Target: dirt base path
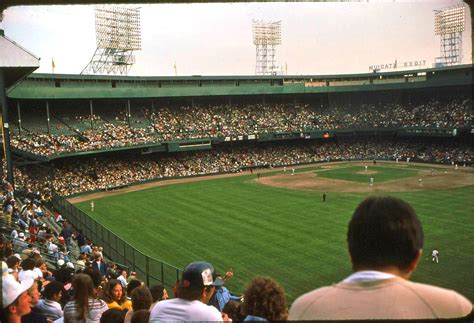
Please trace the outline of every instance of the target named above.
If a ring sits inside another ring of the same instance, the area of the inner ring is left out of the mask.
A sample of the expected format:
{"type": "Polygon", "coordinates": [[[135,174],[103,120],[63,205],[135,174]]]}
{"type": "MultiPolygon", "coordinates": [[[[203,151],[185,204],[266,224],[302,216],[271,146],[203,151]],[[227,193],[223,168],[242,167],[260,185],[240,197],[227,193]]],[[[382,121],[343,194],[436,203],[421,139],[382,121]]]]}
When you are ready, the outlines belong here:
{"type": "MultiPolygon", "coordinates": [[[[456,171],[450,166],[436,165],[418,163],[399,163],[382,161],[378,161],[377,164],[388,164],[399,167],[422,166],[427,167],[427,170],[419,170],[419,176],[393,181],[376,184],[372,187],[367,184],[348,181],[330,179],[319,177],[314,171],[300,172],[291,175],[291,168],[298,169],[319,166],[324,170],[352,166],[357,166],[372,165],[372,161],[360,161],[352,162],[345,161],[341,162],[333,162],[312,164],[308,164],[297,166],[290,166],[286,167],[286,173],[267,177],[262,177],[258,179],[259,183],[272,186],[308,190],[331,192],[384,192],[415,191],[433,189],[438,189],[474,185],[474,170],[461,167],[456,171]],[[429,167],[435,169],[435,176],[430,176],[429,167]],[[418,178],[423,178],[423,188],[419,187],[418,178]]],[[[212,175],[157,181],[135,185],[120,189],[109,191],[102,191],[70,198],[67,200],[72,203],[79,203],[85,201],[99,199],[103,197],[117,195],[165,185],[190,182],[209,180],[221,178],[250,175],[250,170],[237,173],[212,175]]],[[[270,169],[260,169],[258,172],[263,173],[278,171],[283,171],[284,167],[278,167],[270,169]]],[[[257,171],[253,170],[255,180],[257,180],[257,171]]]]}
{"type": "MultiPolygon", "coordinates": [[[[474,173],[462,170],[441,169],[437,168],[431,176],[431,170],[425,170],[415,169],[419,173],[415,176],[409,177],[398,180],[387,181],[379,183],[375,182],[372,187],[367,183],[325,178],[318,176],[318,171],[311,171],[293,174],[281,174],[269,177],[265,177],[259,180],[260,183],[272,186],[293,189],[330,192],[371,192],[375,193],[390,192],[424,191],[429,190],[435,190],[474,185],[474,173]]],[[[352,164],[349,166],[357,166],[357,164],[352,164]]],[[[362,162],[359,166],[363,167],[362,162]]]]}

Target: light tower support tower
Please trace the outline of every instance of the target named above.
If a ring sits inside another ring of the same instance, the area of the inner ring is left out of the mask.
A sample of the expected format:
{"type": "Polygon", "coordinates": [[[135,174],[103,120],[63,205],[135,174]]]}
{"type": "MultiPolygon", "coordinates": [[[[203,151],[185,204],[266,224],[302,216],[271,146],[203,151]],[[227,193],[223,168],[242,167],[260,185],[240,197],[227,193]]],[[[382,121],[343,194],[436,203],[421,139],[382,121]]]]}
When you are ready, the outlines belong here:
{"type": "Polygon", "coordinates": [[[440,57],[436,57],[436,65],[447,66],[462,63],[462,33],[465,27],[465,8],[463,4],[453,6],[440,10],[435,10],[435,35],[440,35],[440,57]]]}
{"type": "Polygon", "coordinates": [[[256,62],[255,75],[272,75],[277,73],[277,67],[275,64],[275,55],[276,51],[275,46],[281,44],[281,21],[271,22],[266,22],[259,20],[252,20],[253,32],[253,41],[256,48],[256,62]]]}
{"type": "Polygon", "coordinates": [[[88,65],[82,70],[81,74],[101,74],[108,73],[127,75],[131,67],[135,62],[135,58],[133,52],[141,49],[141,39],[140,12],[139,8],[128,8],[112,6],[95,7],[96,49],[88,65]]]}

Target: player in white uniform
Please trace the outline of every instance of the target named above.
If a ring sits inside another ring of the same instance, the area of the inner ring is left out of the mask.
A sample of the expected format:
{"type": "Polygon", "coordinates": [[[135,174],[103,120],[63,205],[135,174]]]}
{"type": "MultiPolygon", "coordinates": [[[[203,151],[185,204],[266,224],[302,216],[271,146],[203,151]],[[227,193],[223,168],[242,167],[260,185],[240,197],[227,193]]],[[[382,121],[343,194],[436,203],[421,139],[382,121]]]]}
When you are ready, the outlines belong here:
{"type": "Polygon", "coordinates": [[[438,257],[439,255],[439,251],[435,248],[432,252],[432,261],[438,263],[439,261],[438,257]]]}
{"type": "Polygon", "coordinates": [[[90,205],[91,211],[94,211],[94,207],[95,207],[94,201],[91,201],[90,205]]]}

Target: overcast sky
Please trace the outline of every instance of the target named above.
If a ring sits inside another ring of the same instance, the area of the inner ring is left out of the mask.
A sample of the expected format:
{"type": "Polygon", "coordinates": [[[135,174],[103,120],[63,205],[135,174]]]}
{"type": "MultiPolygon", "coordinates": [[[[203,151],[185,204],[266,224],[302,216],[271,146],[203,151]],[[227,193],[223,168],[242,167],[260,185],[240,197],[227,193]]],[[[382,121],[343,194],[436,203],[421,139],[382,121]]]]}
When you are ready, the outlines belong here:
{"type": "MultiPolygon", "coordinates": [[[[434,11],[462,2],[458,0],[390,1],[370,1],[358,3],[246,3],[133,5],[141,7],[142,37],[142,50],[136,53],[136,62],[128,75],[152,76],[174,75],[173,65],[176,61],[178,75],[255,75],[255,47],[252,36],[252,19],[262,19],[266,21],[282,20],[282,44],[276,47],[276,63],[284,72],[286,65],[288,74],[334,74],[368,72],[371,65],[397,62],[426,61],[425,67],[431,67],[440,50],[440,38],[434,34],[434,11]]],[[[51,61],[54,57],[56,73],[79,74],[89,61],[95,49],[94,6],[46,6],[12,7],[4,11],[4,18],[0,26],[7,36],[41,58],[41,65],[37,72],[52,73],[51,61]]],[[[463,35],[463,63],[471,63],[471,21],[469,9],[466,4],[466,29],[463,35]]]]}

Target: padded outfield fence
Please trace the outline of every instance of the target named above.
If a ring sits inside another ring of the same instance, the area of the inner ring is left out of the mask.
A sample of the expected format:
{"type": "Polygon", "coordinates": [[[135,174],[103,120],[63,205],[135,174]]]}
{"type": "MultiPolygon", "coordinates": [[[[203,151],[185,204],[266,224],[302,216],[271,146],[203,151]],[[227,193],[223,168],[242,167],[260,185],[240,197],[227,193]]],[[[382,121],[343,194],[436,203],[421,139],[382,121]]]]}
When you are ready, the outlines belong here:
{"type": "Polygon", "coordinates": [[[177,279],[179,279],[183,270],[148,256],[137,250],[128,243],[109,230],[59,195],[55,194],[53,197],[53,207],[60,213],[76,228],[82,230],[84,235],[98,245],[103,247],[103,252],[105,256],[114,262],[125,266],[137,273],[138,278],[146,282],[147,286],[151,286],[158,283],[166,287],[172,288],[175,284],[177,279]]]}

